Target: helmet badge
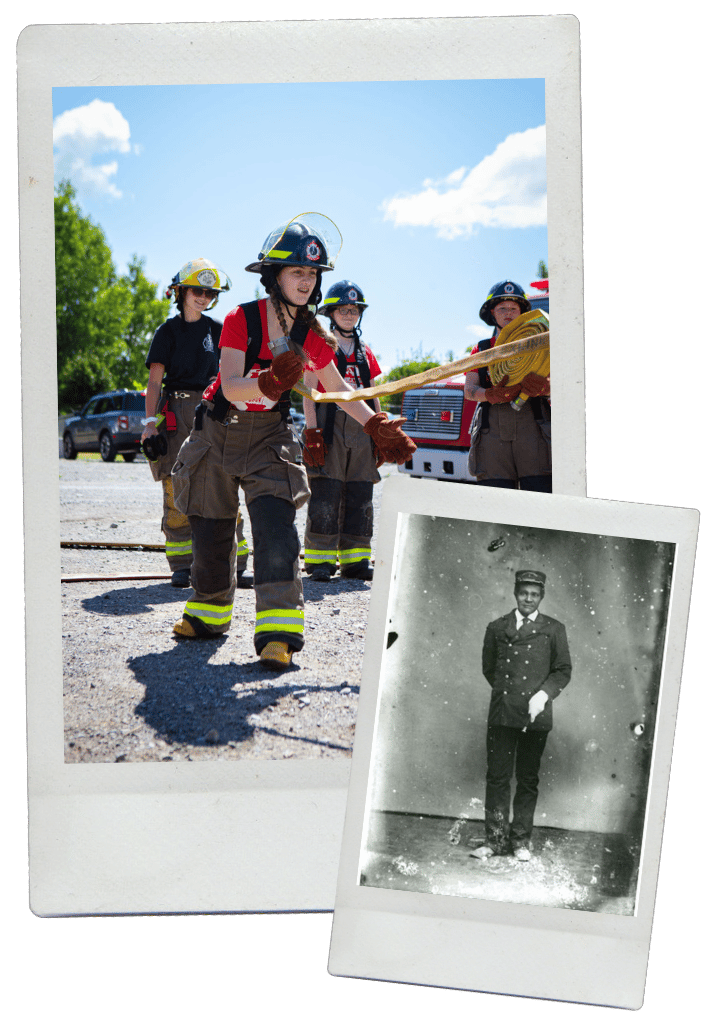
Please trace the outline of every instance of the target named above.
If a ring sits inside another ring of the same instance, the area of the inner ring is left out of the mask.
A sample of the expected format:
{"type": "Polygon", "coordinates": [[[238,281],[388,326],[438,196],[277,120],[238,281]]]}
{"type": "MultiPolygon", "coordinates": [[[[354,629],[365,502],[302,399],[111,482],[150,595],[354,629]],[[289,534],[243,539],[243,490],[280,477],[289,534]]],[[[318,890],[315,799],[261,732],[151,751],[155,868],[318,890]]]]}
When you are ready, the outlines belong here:
{"type": "Polygon", "coordinates": [[[307,258],[312,261],[319,261],[321,253],[319,244],[314,240],[310,240],[306,246],[305,253],[307,258]]]}
{"type": "Polygon", "coordinates": [[[515,289],[513,284],[509,282],[505,284],[504,289],[504,293],[508,293],[510,294],[515,292],[515,289]]]}
{"type": "Polygon", "coordinates": [[[347,296],[349,300],[354,302],[358,299],[358,295],[357,291],[353,288],[352,288],[347,292],[347,296]]]}
{"type": "Polygon", "coordinates": [[[217,277],[215,273],[212,269],[204,269],[199,272],[196,278],[203,287],[213,288],[217,281],[217,277]]]}

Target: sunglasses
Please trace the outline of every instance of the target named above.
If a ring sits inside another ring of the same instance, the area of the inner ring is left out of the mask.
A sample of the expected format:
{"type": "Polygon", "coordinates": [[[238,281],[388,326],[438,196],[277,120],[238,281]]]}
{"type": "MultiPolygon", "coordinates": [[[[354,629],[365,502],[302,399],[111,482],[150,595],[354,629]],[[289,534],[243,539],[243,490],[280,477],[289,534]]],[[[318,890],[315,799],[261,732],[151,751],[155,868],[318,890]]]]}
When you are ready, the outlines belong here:
{"type": "Polygon", "coordinates": [[[190,290],[195,297],[199,298],[204,296],[208,298],[213,298],[217,297],[219,292],[216,290],[191,286],[190,290]]]}

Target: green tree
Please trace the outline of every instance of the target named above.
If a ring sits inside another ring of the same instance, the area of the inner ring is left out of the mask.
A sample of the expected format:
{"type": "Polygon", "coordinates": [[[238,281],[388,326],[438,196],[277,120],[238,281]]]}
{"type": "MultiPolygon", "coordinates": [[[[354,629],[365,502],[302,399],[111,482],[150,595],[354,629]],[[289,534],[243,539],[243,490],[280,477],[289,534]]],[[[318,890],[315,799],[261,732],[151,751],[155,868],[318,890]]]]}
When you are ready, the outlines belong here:
{"type": "Polygon", "coordinates": [[[60,411],[79,407],[95,393],[119,387],[142,388],[148,375],[143,362],[151,335],[168,314],[169,300],[156,298],[156,286],[143,275],[143,260],[133,255],[126,275],[118,278],[112,258],[112,253],[101,227],[82,214],[76,199],[76,193],[70,182],[64,181],[58,187],[54,201],[58,396],[60,411]]]}
{"type": "Polygon", "coordinates": [[[547,265],[544,260],[540,260],[538,266],[538,275],[539,279],[548,279],[548,269],[547,265]]]}
{"type": "MultiPolygon", "coordinates": [[[[405,358],[388,373],[379,378],[379,383],[393,382],[425,371],[430,368],[440,366],[440,362],[434,359],[434,351],[423,353],[420,346],[418,350],[412,350],[409,356],[405,358]]],[[[402,394],[380,396],[380,403],[382,410],[394,414],[398,414],[401,408],[402,394]]]]}

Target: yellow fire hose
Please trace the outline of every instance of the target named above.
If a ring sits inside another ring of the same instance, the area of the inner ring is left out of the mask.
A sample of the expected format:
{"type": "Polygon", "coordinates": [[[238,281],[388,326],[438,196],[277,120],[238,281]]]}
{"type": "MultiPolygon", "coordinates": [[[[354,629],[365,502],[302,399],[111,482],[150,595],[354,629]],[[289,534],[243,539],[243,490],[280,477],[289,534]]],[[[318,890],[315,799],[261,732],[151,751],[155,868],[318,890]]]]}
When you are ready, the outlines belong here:
{"type": "MultiPolygon", "coordinates": [[[[508,374],[508,385],[521,383],[530,372],[546,378],[550,373],[549,347],[535,351],[528,351],[497,362],[493,367],[490,374],[495,386],[508,374]]],[[[493,347],[500,349],[512,341],[528,335],[549,335],[549,321],[547,313],[538,309],[522,314],[501,330],[493,347]]],[[[528,395],[522,392],[510,404],[515,410],[519,410],[528,399],[528,395]]]]}
{"type": "MultiPolygon", "coordinates": [[[[342,392],[322,392],[306,387],[301,381],[293,386],[295,391],[315,402],[351,402],[400,393],[432,384],[486,365],[490,365],[535,352],[543,353],[549,360],[549,331],[535,332],[533,328],[534,324],[530,322],[520,324],[527,334],[492,348],[402,379],[367,388],[342,392]]],[[[533,313],[527,313],[510,324],[507,329],[533,313]]],[[[527,368],[524,374],[538,370],[527,368]]]]}

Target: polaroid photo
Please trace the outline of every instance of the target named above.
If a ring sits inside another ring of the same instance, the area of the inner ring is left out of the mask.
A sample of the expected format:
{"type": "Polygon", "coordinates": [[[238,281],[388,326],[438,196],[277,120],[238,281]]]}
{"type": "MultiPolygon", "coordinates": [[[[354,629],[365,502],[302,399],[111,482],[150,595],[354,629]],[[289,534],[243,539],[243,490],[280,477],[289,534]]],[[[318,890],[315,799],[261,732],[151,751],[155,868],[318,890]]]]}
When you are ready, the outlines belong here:
{"type": "MultiPolygon", "coordinates": [[[[534,236],[519,273],[528,291],[543,260],[553,292],[553,490],[568,495],[584,495],[583,297],[578,22],[571,16],[201,24],[30,26],[18,43],[23,412],[33,423],[33,443],[25,445],[27,642],[31,903],[37,915],[333,909],[370,585],[334,582],[323,590],[306,578],[306,651],[288,671],[266,677],[253,652],[254,592],[238,590],[229,635],[221,642],[179,643],[171,635],[187,594],[169,584],[160,528],[161,493],[140,456],[105,437],[93,462],[75,455],[82,437],[70,432],[68,352],[74,341],[56,315],[67,294],[55,255],[54,200],[103,231],[121,280],[142,274],[165,287],[186,260],[209,256],[226,269],[233,287],[215,309],[219,317],[255,296],[256,277],[243,272],[273,228],[304,210],[319,210],[336,221],[344,241],[333,277],[358,280],[366,293],[365,336],[386,369],[411,354],[451,362],[491,331],[477,315],[492,283],[515,274],[507,238],[534,236]],[[331,110],[351,156],[348,177],[323,129],[331,110]],[[292,152],[281,127],[306,109],[305,140],[292,152]],[[192,148],[182,133],[186,124],[201,125],[192,148]],[[322,629],[319,657],[308,653],[322,629]]],[[[98,359],[85,365],[79,404],[100,415],[90,402],[113,387],[95,385],[98,359]]],[[[90,258],[79,255],[75,273],[91,275],[90,258]]],[[[121,386],[140,395],[143,381],[121,386]]],[[[144,370],[137,344],[128,352],[144,370]]]]}
{"type": "Polygon", "coordinates": [[[368,631],[329,964],[332,974],[634,1008],[642,1004],[698,524],[697,510],[472,489],[390,478],[386,486],[368,631]]]}

